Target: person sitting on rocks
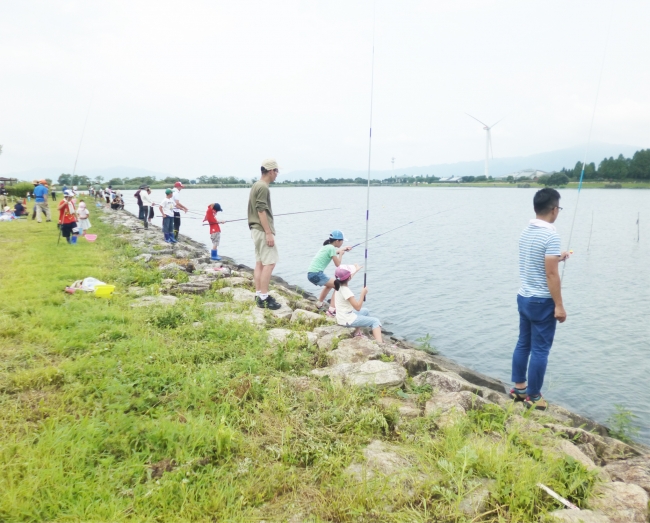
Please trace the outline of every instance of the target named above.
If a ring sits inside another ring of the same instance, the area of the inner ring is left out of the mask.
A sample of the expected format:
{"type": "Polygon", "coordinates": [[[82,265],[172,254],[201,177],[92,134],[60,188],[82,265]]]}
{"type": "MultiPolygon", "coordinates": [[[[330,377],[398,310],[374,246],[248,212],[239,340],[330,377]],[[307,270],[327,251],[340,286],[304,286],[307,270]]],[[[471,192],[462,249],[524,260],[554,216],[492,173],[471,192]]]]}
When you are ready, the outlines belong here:
{"type": "Polygon", "coordinates": [[[379,319],[374,317],[369,316],[369,311],[363,307],[364,299],[368,292],[368,287],[363,287],[358,300],[354,297],[354,293],[349,289],[348,284],[353,275],[361,268],[356,264],[354,265],[340,265],[335,271],[335,276],[334,287],[336,291],[335,297],[336,311],[336,319],[338,324],[347,327],[356,327],[355,336],[362,336],[361,329],[364,327],[371,328],[374,338],[377,342],[382,343],[381,323],[379,319]]]}

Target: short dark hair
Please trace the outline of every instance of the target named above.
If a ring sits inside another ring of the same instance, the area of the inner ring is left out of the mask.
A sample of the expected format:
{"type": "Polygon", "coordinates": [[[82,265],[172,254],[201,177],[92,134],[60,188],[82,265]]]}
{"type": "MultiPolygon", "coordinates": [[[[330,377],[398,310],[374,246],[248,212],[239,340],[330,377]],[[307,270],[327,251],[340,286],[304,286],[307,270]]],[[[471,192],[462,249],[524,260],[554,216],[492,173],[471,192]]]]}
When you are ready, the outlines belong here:
{"type": "Polygon", "coordinates": [[[561,196],[557,190],[550,188],[544,188],[536,192],[533,200],[534,208],[536,214],[546,214],[559,205],[561,196]]]}
{"type": "Polygon", "coordinates": [[[267,173],[268,172],[270,171],[265,168],[266,167],[261,166],[261,174],[263,175],[267,173]]]}

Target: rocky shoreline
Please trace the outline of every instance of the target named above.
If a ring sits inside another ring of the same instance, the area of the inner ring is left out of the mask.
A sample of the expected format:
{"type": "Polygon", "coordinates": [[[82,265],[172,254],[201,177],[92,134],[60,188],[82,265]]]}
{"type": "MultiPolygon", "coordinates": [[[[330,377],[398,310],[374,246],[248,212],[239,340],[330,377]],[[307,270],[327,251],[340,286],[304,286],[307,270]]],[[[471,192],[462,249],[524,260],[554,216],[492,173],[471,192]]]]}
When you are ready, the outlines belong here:
{"type": "MultiPolygon", "coordinates": [[[[435,415],[439,426],[451,425],[470,411],[491,408],[513,409],[515,413],[508,421],[512,431],[524,430],[538,434],[550,451],[571,457],[599,476],[600,482],[590,503],[591,510],[558,510],[552,514],[557,521],[578,522],[647,522],[650,487],[650,449],[642,445],[625,443],[610,437],[606,426],[555,405],[543,413],[532,412],[524,416],[524,406],[512,403],[502,382],[462,366],[443,356],[430,354],[395,336],[386,337],[387,343],[380,344],[365,338],[351,338],[352,330],[334,324],[316,310],[315,297],[277,277],[273,277],[271,294],[283,305],[278,311],[265,311],[254,306],[254,294],[250,289],[253,269],[227,258],[219,262],[212,262],[205,246],[183,235],[177,245],[164,244],[161,231],[155,225],[144,231],[141,221],[126,211],[105,211],[98,218],[120,229],[116,233],[140,252],[133,259],[171,275],[162,282],[159,295],[144,296],[144,289],[135,286],[128,290],[133,296],[132,307],[156,305],[172,306],[185,295],[208,293],[218,281],[219,292],[230,296],[244,311],[235,313],[224,309],[222,301],[203,305],[215,308],[215,314],[230,320],[246,321],[265,330],[271,347],[295,336],[305,336],[308,342],[328,351],[329,365],[311,370],[311,376],[294,377],[296,387],[307,386],[312,379],[325,377],[346,387],[369,386],[380,388],[402,387],[408,378],[417,386],[429,386],[434,393],[424,406],[418,405],[404,393],[404,398],[387,397],[380,399],[386,408],[394,409],[401,419],[435,415]],[[269,314],[290,324],[315,326],[310,331],[295,331],[290,328],[269,328],[269,314]]],[[[362,467],[368,473],[390,474],[398,471],[403,457],[388,444],[378,440],[371,443],[364,452],[366,462],[351,465],[350,474],[358,474],[362,467]]],[[[481,496],[488,499],[490,484],[485,484],[469,503],[468,516],[480,514],[481,496]]]]}

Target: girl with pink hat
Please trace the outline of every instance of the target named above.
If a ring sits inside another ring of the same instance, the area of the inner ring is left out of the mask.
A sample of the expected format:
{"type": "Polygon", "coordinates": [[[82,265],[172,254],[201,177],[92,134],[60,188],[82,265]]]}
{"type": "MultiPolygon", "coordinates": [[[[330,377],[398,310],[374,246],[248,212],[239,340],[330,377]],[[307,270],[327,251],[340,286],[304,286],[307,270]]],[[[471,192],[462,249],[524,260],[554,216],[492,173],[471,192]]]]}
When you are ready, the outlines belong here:
{"type": "Polygon", "coordinates": [[[356,327],[355,336],[362,336],[361,328],[368,328],[372,329],[373,337],[377,342],[382,343],[381,323],[379,319],[374,317],[369,316],[369,311],[363,307],[364,300],[368,290],[367,286],[362,288],[358,301],[355,297],[353,292],[349,289],[348,284],[353,275],[361,268],[358,264],[353,265],[339,265],[335,272],[335,278],[334,287],[337,291],[335,295],[336,313],[337,324],[347,327],[356,327]]]}

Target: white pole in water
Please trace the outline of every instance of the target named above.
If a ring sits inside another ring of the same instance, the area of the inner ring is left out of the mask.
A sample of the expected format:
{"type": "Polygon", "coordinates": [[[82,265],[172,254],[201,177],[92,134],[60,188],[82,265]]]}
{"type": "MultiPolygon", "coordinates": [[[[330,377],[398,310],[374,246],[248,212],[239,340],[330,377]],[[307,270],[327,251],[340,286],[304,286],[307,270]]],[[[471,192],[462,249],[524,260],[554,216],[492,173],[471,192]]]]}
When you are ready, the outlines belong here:
{"type": "Polygon", "coordinates": [[[640,240],[640,212],[638,213],[637,224],[637,242],[641,241],[640,240]]]}
{"type": "Polygon", "coordinates": [[[376,4],[373,4],[373,22],[372,45],[371,76],[370,110],[369,140],[368,161],[367,192],[366,224],[365,237],[364,271],[364,287],[366,287],[367,281],[368,249],[369,225],[369,211],[370,189],[371,159],[372,129],[373,104],[374,82],[374,50],[375,30],[376,4]]]}

